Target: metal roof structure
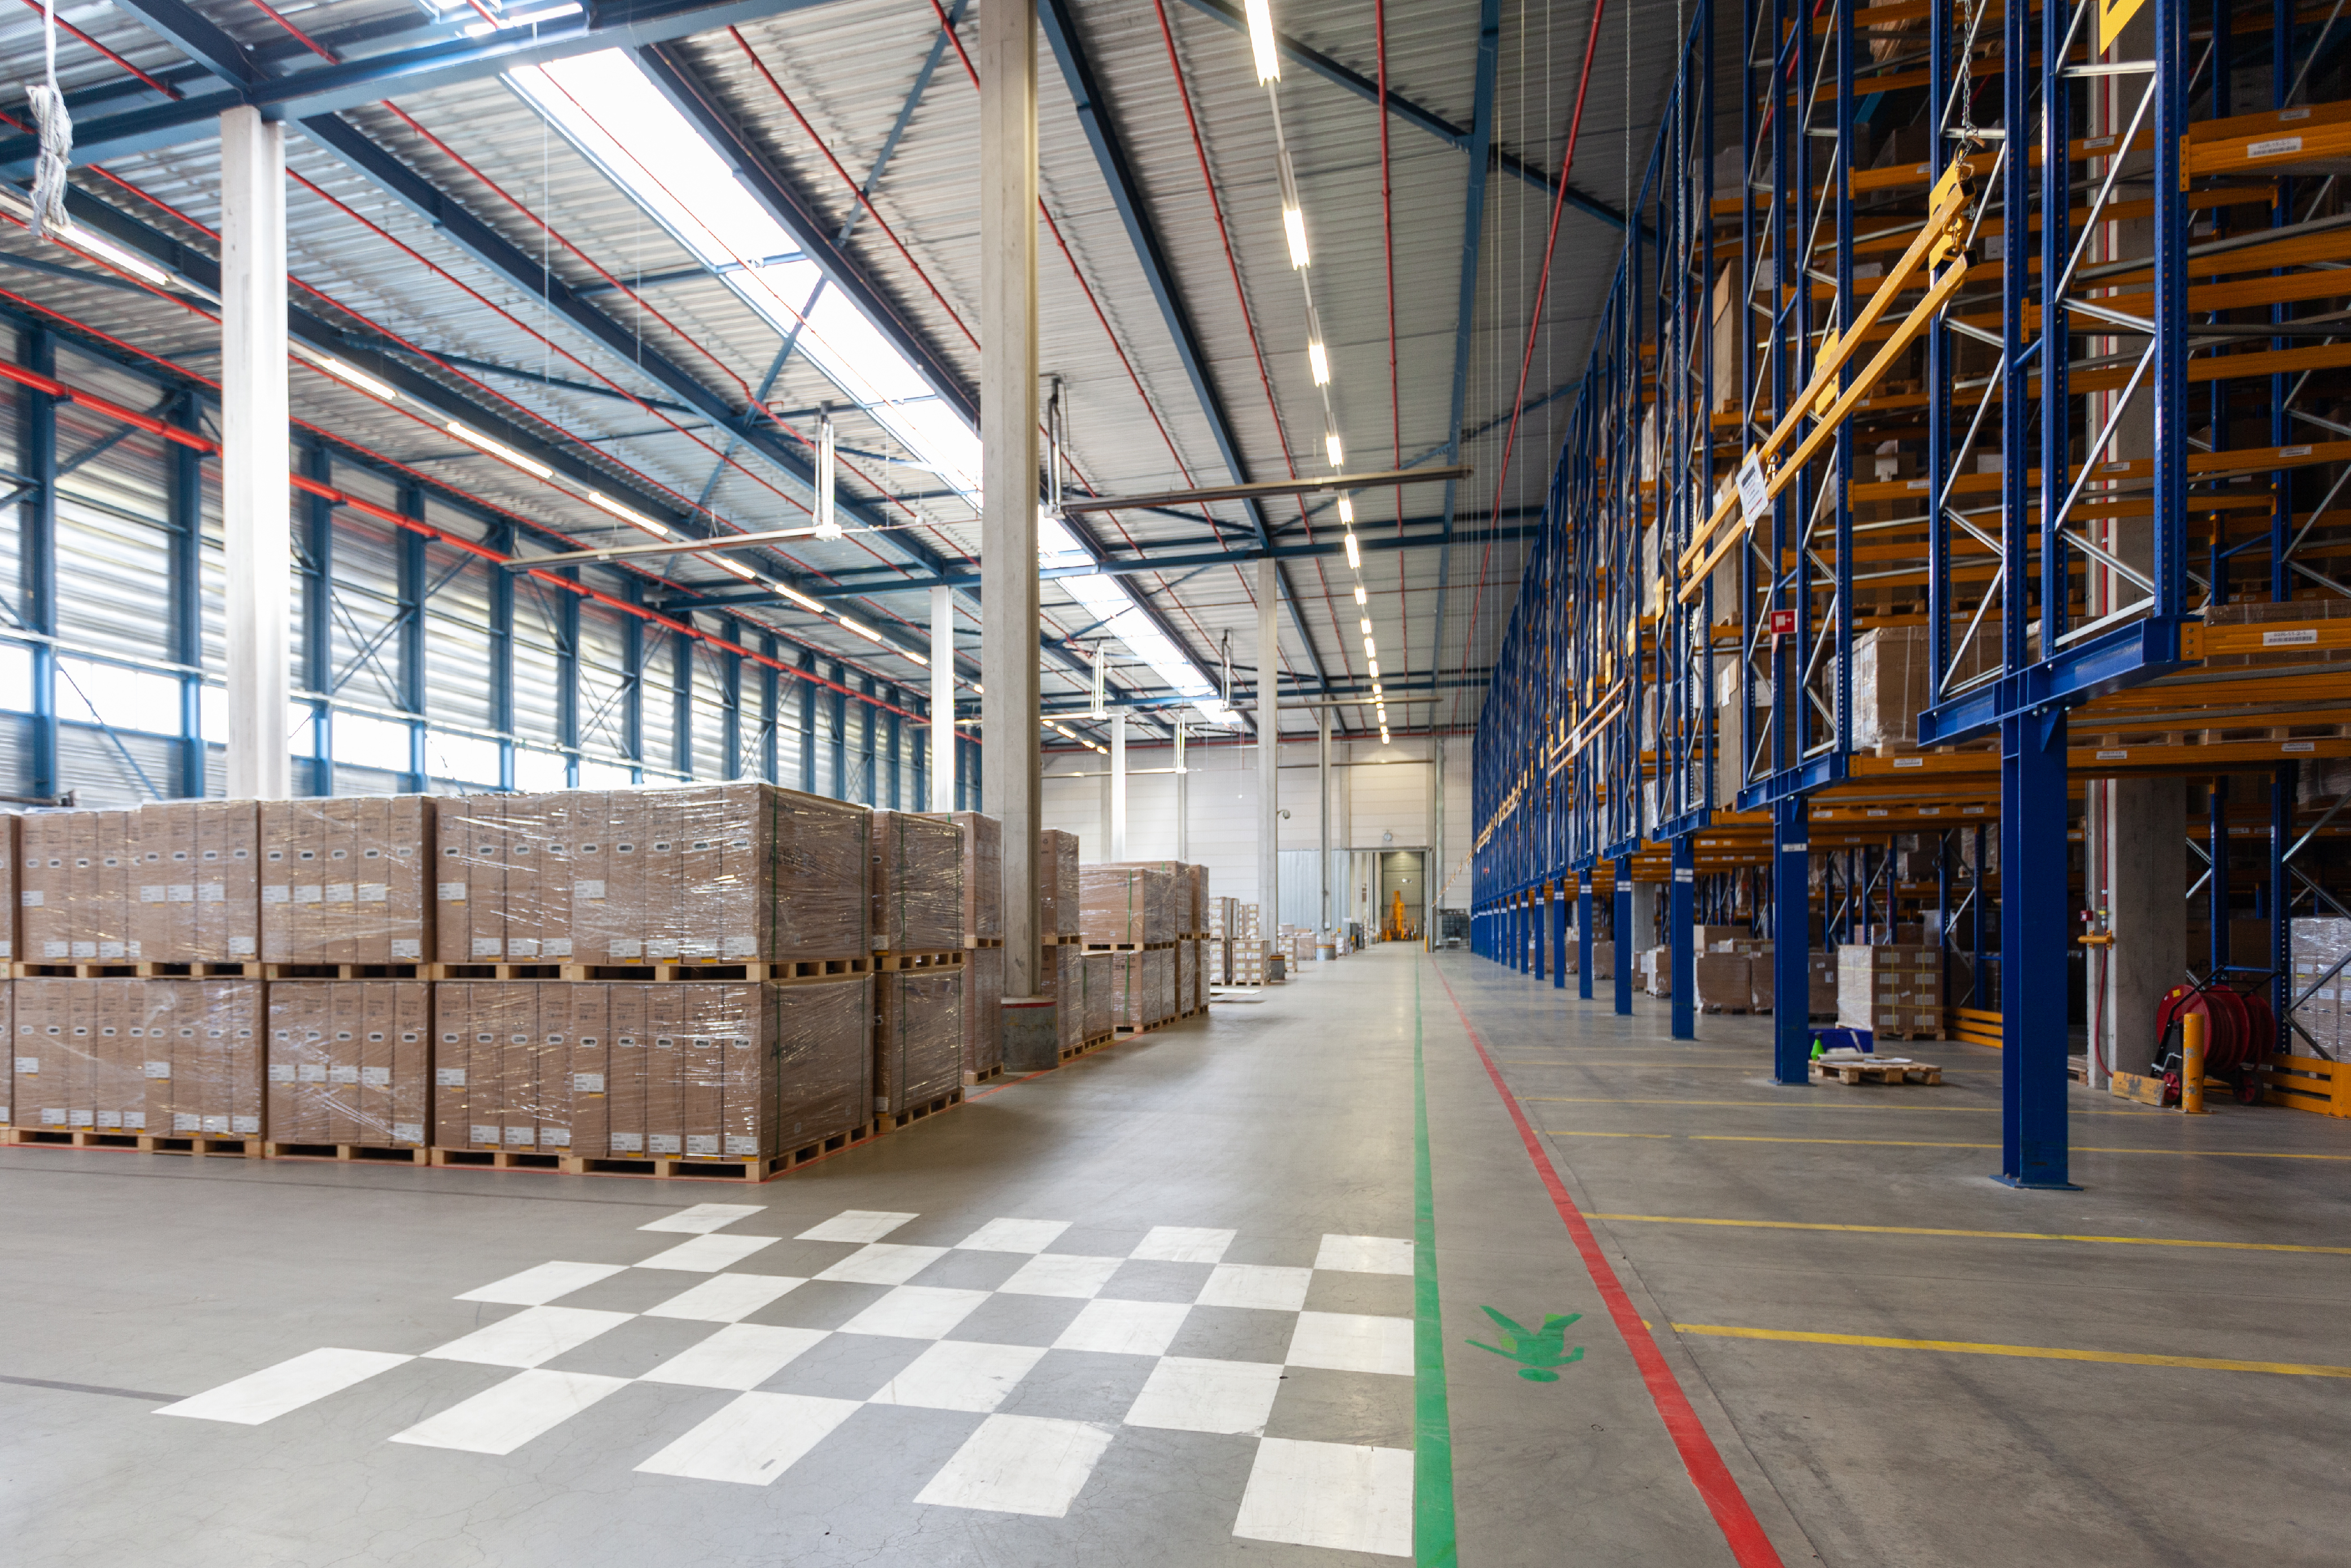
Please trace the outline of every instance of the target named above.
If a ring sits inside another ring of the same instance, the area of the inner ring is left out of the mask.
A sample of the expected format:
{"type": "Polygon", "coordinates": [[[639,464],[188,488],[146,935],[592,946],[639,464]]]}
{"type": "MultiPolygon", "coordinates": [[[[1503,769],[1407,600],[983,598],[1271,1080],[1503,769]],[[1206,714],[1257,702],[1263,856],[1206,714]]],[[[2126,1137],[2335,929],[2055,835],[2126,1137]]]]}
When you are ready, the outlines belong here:
{"type": "MultiPolygon", "coordinates": [[[[829,407],[840,441],[843,537],[788,539],[737,558],[678,554],[629,562],[630,591],[672,617],[725,618],[911,690],[925,677],[896,650],[927,649],[925,589],[956,586],[967,650],[977,635],[975,498],[910,444],[908,421],[968,420],[977,372],[977,121],[969,0],[640,0],[619,5],[402,0],[117,0],[60,8],[59,75],[76,123],[75,221],[172,281],[0,226],[0,305],[16,320],[200,386],[218,367],[218,327],[204,294],[214,258],[218,110],[242,101],[287,118],[296,416],[340,448],[511,519],[520,555],[643,542],[627,513],[689,537],[806,527],[819,417],[829,407]],[[783,254],[713,257],[606,148],[674,113],[710,151],[650,170],[683,191],[709,154],[758,219],[797,238],[783,254]],[[861,404],[823,356],[866,335],[925,383],[920,399],[861,404]],[[588,86],[625,80],[660,95],[659,116],[588,86]],[[820,277],[810,295],[862,320],[773,296],[820,277]],[[548,90],[570,93],[579,119],[547,113],[548,90]]],[[[1113,579],[1195,670],[1254,684],[1254,559],[1271,550],[1284,574],[1280,677],[1287,691],[1366,700],[1337,711],[1343,732],[1375,735],[1361,620],[1376,639],[1395,732],[1472,726],[1592,333],[1625,242],[1618,213],[1641,173],[1622,150],[1649,147],[1681,18],[1675,5],[1620,5],[1593,26],[1592,0],[1276,0],[1281,126],[1312,251],[1310,279],[1330,358],[1330,413],[1353,472],[1468,464],[1470,476],[1353,493],[1367,603],[1358,608],[1332,494],[1071,514],[1093,608],[1047,574],[1040,651],[1049,715],[1085,711],[1092,650],[1108,640],[1113,699],[1174,711],[1170,682],[1106,629],[1098,584],[1113,579]],[[1578,142],[1544,287],[1547,235],[1590,44],[1578,142]]],[[[1240,7],[1225,0],[1040,0],[1041,364],[1063,398],[1067,491],[1113,496],[1330,472],[1304,296],[1285,245],[1280,144],[1240,7]]],[[[0,21],[0,51],[38,78],[38,7],[0,21]]],[[[0,177],[30,175],[29,117],[12,106],[0,133],[0,177]]]]}

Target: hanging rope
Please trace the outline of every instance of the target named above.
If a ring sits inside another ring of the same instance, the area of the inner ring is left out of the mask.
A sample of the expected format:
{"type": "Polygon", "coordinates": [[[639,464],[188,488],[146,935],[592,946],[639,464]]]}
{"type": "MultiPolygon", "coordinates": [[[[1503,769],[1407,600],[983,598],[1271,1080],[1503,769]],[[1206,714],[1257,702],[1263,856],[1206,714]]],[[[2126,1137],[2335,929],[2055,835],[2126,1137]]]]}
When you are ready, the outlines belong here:
{"type": "Polygon", "coordinates": [[[37,126],[39,141],[32,195],[33,204],[32,234],[37,240],[50,229],[69,226],[64,204],[68,158],[72,143],[72,124],[56,79],[57,28],[54,0],[45,0],[43,8],[45,66],[45,84],[26,88],[26,95],[37,126]]]}

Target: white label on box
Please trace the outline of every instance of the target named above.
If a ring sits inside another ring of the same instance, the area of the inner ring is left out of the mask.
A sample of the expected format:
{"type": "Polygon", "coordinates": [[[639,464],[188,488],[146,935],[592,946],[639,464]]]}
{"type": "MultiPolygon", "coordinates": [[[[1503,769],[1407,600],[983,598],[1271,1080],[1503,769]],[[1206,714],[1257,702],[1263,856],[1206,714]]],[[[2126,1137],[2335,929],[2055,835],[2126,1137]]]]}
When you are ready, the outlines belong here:
{"type": "Polygon", "coordinates": [[[646,955],[649,959],[658,961],[675,961],[679,956],[679,943],[673,940],[648,940],[645,946],[646,955]]]}
{"type": "Polygon", "coordinates": [[[463,1087],[466,1085],[466,1069],[458,1067],[437,1067],[434,1074],[434,1082],[437,1086],[455,1087],[463,1087]]]}
{"type": "Polygon", "coordinates": [[[327,1069],[323,1064],[304,1063],[298,1065],[298,1077],[299,1082],[309,1083],[323,1083],[327,1081],[327,1069]]]}
{"type": "Polygon", "coordinates": [[[101,1128],[119,1129],[122,1127],[122,1114],[118,1111],[101,1111],[97,1113],[96,1126],[101,1128]]]}
{"type": "Polygon", "coordinates": [[[69,944],[63,941],[45,940],[43,944],[43,955],[45,959],[65,959],[70,956],[69,944]]]}
{"type": "Polygon", "coordinates": [[[14,1069],[16,1074],[37,1075],[40,1069],[38,1057],[18,1056],[14,1059],[14,1069]]]}
{"type": "Polygon", "coordinates": [[[1751,452],[1745,457],[1737,472],[1737,486],[1742,508],[1742,522],[1751,524],[1758,517],[1768,513],[1771,504],[1768,482],[1758,455],[1751,452]]]}
{"type": "Polygon", "coordinates": [[[146,885],[142,884],[140,888],[140,898],[142,903],[160,903],[165,901],[165,886],[161,884],[146,885]]]}
{"type": "Polygon", "coordinates": [[[44,906],[45,897],[43,890],[34,889],[27,889],[20,891],[20,903],[25,908],[38,908],[44,906]]]}
{"type": "Polygon", "coordinates": [[[261,889],[261,901],[265,906],[287,904],[290,900],[290,890],[286,885],[265,885],[261,889]]]}
{"type": "Polygon", "coordinates": [[[5,939],[0,939],[0,959],[13,958],[13,942],[5,939]]]}
{"type": "Polygon", "coordinates": [[[323,901],[322,885],[308,884],[293,885],[292,892],[294,904],[317,904],[323,901]]]}
{"type": "Polygon", "coordinates": [[[643,1139],[641,1135],[631,1133],[613,1133],[609,1139],[614,1153],[639,1153],[643,1151],[643,1139]]]}
{"type": "Polygon", "coordinates": [[[2319,633],[2315,628],[2301,628],[2265,631],[2262,637],[2262,647],[2272,647],[2316,644],[2319,633]]]}
{"type": "Polygon", "coordinates": [[[202,1121],[201,1117],[193,1114],[186,1113],[174,1113],[172,1118],[172,1132],[193,1132],[201,1130],[202,1121]]]}
{"type": "Polygon", "coordinates": [[[475,1144],[498,1144],[501,1140],[501,1129],[496,1125],[474,1124],[469,1127],[470,1137],[469,1141],[475,1144]]]}
{"type": "Polygon", "coordinates": [[[389,942],[392,959],[396,961],[402,960],[421,961],[421,941],[417,939],[394,938],[389,942]]]}
{"type": "Polygon", "coordinates": [[[439,901],[465,901],[468,884],[462,882],[444,882],[436,884],[436,897],[439,901]]]}
{"type": "Polygon", "coordinates": [[[352,884],[329,884],[323,887],[323,901],[331,904],[348,904],[354,901],[354,888],[352,884]]]}
{"type": "Polygon", "coordinates": [[[680,1138],[675,1135],[652,1135],[650,1138],[650,1153],[658,1156],[675,1156],[681,1152],[680,1138]]]}
{"type": "Polygon", "coordinates": [[[64,1109],[55,1108],[46,1108],[41,1111],[41,1123],[46,1126],[64,1126],[67,1121],[67,1113],[64,1109]]]}
{"type": "Polygon", "coordinates": [[[642,955],[641,943],[633,940],[615,940],[609,945],[608,955],[611,961],[634,961],[642,955]]]}
{"type": "Polygon", "coordinates": [[[502,940],[495,938],[474,938],[471,942],[471,953],[474,958],[496,960],[501,956],[503,946],[502,940]]]}
{"type": "Polygon", "coordinates": [[[717,947],[716,943],[699,939],[684,939],[679,942],[679,956],[684,959],[694,960],[708,960],[717,957],[717,947]]]}
{"type": "Polygon", "coordinates": [[[540,1129],[539,1144],[543,1147],[567,1149],[570,1144],[570,1136],[568,1128],[549,1127],[540,1129]]]}
{"type": "Polygon", "coordinates": [[[549,939],[541,943],[541,956],[549,959],[572,957],[572,945],[571,939],[549,939]]]}
{"type": "Polygon", "coordinates": [[[271,1063],[268,1067],[268,1081],[275,1083],[292,1083],[296,1081],[294,1064],[286,1063],[271,1063]]]}
{"type": "Polygon", "coordinates": [[[423,1129],[422,1124],[395,1122],[392,1126],[393,1142],[420,1146],[423,1140],[423,1129]]]}
{"type": "Polygon", "coordinates": [[[225,885],[217,880],[194,885],[194,901],[201,903],[225,903],[225,885]]]}
{"type": "Polygon", "coordinates": [[[192,904],[197,901],[197,892],[194,884],[171,884],[166,887],[166,902],[192,904]]]}
{"type": "Polygon", "coordinates": [[[169,1061],[148,1061],[143,1064],[143,1074],[146,1078],[166,1080],[172,1076],[172,1064],[169,1061]]]}
{"type": "Polygon", "coordinates": [[[146,1126],[146,1119],[143,1112],[124,1113],[121,1118],[121,1124],[126,1129],[144,1132],[146,1126]]]}
{"type": "Polygon", "coordinates": [[[119,960],[136,956],[124,942],[101,942],[98,945],[98,956],[102,960],[119,960]]]}
{"type": "Polygon", "coordinates": [[[601,1074],[587,1073],[580,1073],[572,1075],[572,1087],[575,1093],[601,1094],[605,1092],[605,1075],[601,1074]]]}
{"type": "Polygon", "coordinates": [[[200,1130],[208,1134],[215,1133],[225,1135],[230,1132],[230,1117],[226,1116],[204,1116],[200,1118],[201,1126],[200,1130]]]}
{"type": "Polygon", "coordinates": [[[360,1070],[356,1065],[336,1064],[329,1067],[328,1076],[330,1083],[344,1085],[357,1085],[360,1081],[360,1070]]]}
{"type": "Polygon", "coordinates": [[[69,944],[72,957],[76,959],[90,959],[97,957],[97,943],[88,941],[74,941],[69,944]]]}
{"type": "Polygon", "coordinates": [[[260,1130],[260,1118],[256,1116],[238,1116],[231,1118],[231,1131],[237,1136],[257,1136],[260,1130]]]}
{"type": "Polygon", "coordinates": [[[720,1140],[716,1135],[693,1135],[685,1138],[685,1155],[690,1158],[706,1158],[718,1156],[720,1152],[720,1140]]]}
{"type": "Polygon", "coordinates": [[[746,937],[731,937],[725,940],[722,945],[723,955],[730,959],[750,960],[756,957],[758,945],[755,938],[746,937]]]}
{"type": "Polygon", "coordinates": [[[601,900],[606,898],[606,882],[601,879],[576,879],[571,887],[575,899],[601,900]]]}
{"type": "Polygon", "coordinates": [[[540,943],[538,939],[510,939],[506,944],[507,957],[517,959],[538,958],[540,943]]]}
{"type": "Polygon", "coordinates": [[[357,901],[368,903],[388,903],[388,885],[381,883],[362,883],[356,886],[357,901]]]}
{"type": "Polygon", "coordinates": [[[527,1127],[507,1127],[504,1132],[504,1141],[507,1146],[528,1147],[534,1144],[534,1128],[527,1127]]]}
{"type": "Polygon", "coordinates": [[[231,954],[247,957],[252,956],[256,950],[255,938],[247,936],[232,936],[228,941],[227,947],[231,954]]]}
{"type": "Polygon", "coordinates": [[[744,1157],[756,1157],[758,1151],[758,1143],[756,1137],[738,1135],[727,1135],[725,1140],[725,1151],[728,1156],[744,1157]]]}

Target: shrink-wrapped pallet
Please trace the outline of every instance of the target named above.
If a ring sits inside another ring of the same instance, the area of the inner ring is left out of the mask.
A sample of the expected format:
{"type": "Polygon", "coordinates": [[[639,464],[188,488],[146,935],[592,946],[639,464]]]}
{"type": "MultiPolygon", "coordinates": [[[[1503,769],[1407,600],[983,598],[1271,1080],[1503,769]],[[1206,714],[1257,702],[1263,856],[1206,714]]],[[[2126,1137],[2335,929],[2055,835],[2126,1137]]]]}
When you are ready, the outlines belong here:
{"type": "Polygon", "coordinates": [[[442,982],[434,992],[434,1145],[448,1149],[524,1151],[589,1158],[746,1161],[777,1156],[862,1126],[872,1116],[871,981],[861,977],[780,985],[741,982],[442,982]]]}
{"type": "Polygon", "coordinates": [[[135,860],[134,814],[128,811],[35,811],[22,815],[22,857],[19,882],[21,958],[34,963],[130,962],[141,956],[133,950],[131,866],[135,860]]]}
{"type": "Polygon", "coordinates": [[[1123,955],[1105,952],[1089,952],[1083,957],[1084,988],[1084,1038],[1096,1041],[1113,1033],[1118,1015],[1119,967],[1123,955]]]}
{"type": "Polygon", "coordinates": [[[949,818],[892,811],[870,813],[871,948],[879,952],[936,952],[963,947],[963,899],[964,830],[949,818]]]}
{"type": "MultiPolygon", "coordinates": [[[[974,811],[933,815],[954,823],[962,836],[959,930],[966,947],[976,947],[1002,939],[1001,887],[1001,825],[998,819],[974,811]]],[[[1040,897],[1045,887],[1041,874],[1039,879],[1040,897]]]]}
{"type": "MultiPolygon", "coordinates": [[[[962,1072],[966,1084],[977,1083],[1002,1064],[1002,1012],[1004,950],[1000,946],[977,949],[968,953],[965,963],[966,994],[960,1014],[962,1022],[962,1072]]],[[[1048,964],[1052,966],[1061,949],[1058,946],[1045,950],[1048,964]]]]}
{"type": "Polygon", "coordinates": [[[877,975],[873,1037],[875,1064],[873,1109],[877,1115],[893,1116],[952,1092],[962,1085],[964,974],[959,968],[892,972],[877,975]]]}
{"type": "MultiPolygon", "coordinates": [[[[260,812],[255,802],[204,799],[148,803],[134,813],[131,929],[133,951],[142,960],[178,963],[241,963],[260,958],[260,812]]],[[[383,877],[371,863],[356,865],[354,896],[373,891],[383,877]]],[[[420,846],[411,846],[405,870],[412,908],[423,856],[420,846]]]]}
{"type": "Polygon", "coordinates": [[[1073,1051],[1092,1036],[1087,1032],[1086,981],[1088,956],[1083,948],[1074,943],[1058,943],[1043,948],[1040,992],[1055,998],[1058,1047],[1061,1051],[1073,1051]]]}
{"type": "Polygon", "coordinates": [[[1889,1037],[1939,1038],[1942,1022],[1940,949],[1923,945],[1841,945],[1837,950],[1837,1022],[1845,1026],[1868,1028],[1889,1037]]]}
{"type": "Polygon", "coordinates": [[[259,1139],[264,1131],[262,982],[246,980],[120,979],[37,979],[16,981],[12,1107],[18,1127],[87,1132],[259,1139]]]}
{"type": "Polygon", "coordinates": [[[429,983],[406,980],[277,981],[267,992],[266,1089],[268,1134],[272,1143],[416,1148],[428,1143],[433,1027],[429,983]]]}
{"type": "Polygon", "coordinates": [[[440,801],[436,881],[439,960],[444,962],[726,963],[862,957],[869,951],[871,848],[865,808],[762,784],[740,783],[670,788],[452,797],[440,801]]]}
{"type": "Polygon", "coordinates": [[[1146,867],[1093,865],[1080,867],[1082,936],[1089,946],[1132,947],[1174,940],[1174,876],[1166,870],[1146,867]]]}
{"type": "Polygon", "coordinates": [[[435,952],[434,920],[444,905],[433,896],[442,863],[434,853],[435,798],[405,795],[313,798],[262,802],[258,810],[260,942],[262,960],[275,963],[408,963],[431,959],[435,952]]]}
{"type": "Polygon", "coordinates": [[[15,1125],[16,1105],[15,1073],[16,1065],[16,1033],[14,1023],[14,1005],[15,991],[13,982],[0,981],[0,1037],[9,1041],[10,1050],[0,1053],[0,1128],[15,1125]]]}
{"type": "Polygon", "coordinates": [[[1038,835],[1037,884],[1040,940],[1049,945],[1057,940],[1077,940],[1082,932],[1079,842],[1075,835],[1061,830],[1040,830],[1038,835]]]}
{"type": "Polygon", "coordinates": [[[1693,998],[1698,1010],[1707,1012],[1749,1012],[1752,1004],[1751,961],[1747,955],[1734,952],[1700,951],[1693,956],[1693,998]]]}

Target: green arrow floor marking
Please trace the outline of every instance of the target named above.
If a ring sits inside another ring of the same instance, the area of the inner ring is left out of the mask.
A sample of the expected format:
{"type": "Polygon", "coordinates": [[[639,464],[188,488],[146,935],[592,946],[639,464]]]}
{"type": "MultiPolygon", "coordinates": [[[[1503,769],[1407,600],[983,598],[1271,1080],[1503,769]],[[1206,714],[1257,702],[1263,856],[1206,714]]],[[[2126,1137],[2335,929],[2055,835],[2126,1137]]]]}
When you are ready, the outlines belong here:
{"type": "Polygon", "coordinates": [[[1557,1382],[1559,1367],[1581,1361],[1584,1352],[1580,1345],[1570,1351],[1564,1347],[1565,1331],[1581,1318],[1580,1313],[1562,1315],[1546,1314],[1541,1328],[1531,1333],[1489,1304],[1480,1309],[1504,1331],[1505,1346],[1496,1346],[1469,1339],[1465,1343],[1521,1364],[1519,1376],[1529,1381],[1557,1382]]]}

